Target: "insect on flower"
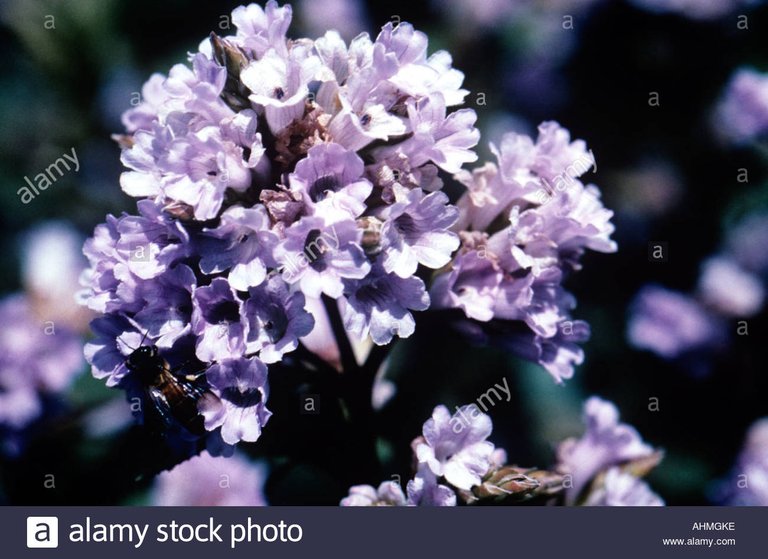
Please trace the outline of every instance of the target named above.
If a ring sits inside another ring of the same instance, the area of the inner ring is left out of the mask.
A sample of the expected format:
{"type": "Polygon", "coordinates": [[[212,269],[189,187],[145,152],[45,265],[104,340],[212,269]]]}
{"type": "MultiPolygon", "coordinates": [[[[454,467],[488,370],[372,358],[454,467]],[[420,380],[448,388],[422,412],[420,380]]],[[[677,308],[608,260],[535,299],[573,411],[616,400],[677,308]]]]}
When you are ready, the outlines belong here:
{"type": "Polygon", "coordinates": [[[205,401],[212,405],[220,404],[219,399],[201,383],[200,378],[204,373],[180,375],[160,354],[156,344],[144,345],[145,334],[139,346],[128,355],[124,363],[141,386],[147,399],[167,426],[178,425],[195,437],[203,436],[206,432],[202,415],[199,410],[200,402],[205,401]]]}

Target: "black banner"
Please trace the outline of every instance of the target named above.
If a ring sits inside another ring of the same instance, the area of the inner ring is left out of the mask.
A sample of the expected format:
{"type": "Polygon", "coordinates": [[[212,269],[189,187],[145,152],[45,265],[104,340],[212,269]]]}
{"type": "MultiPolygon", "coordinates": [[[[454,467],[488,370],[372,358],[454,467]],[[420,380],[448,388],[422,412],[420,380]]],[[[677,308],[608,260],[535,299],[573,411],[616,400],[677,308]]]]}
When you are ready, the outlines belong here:
{"type": "Polygon", "coordinates": [[[209,556],[290,558],[297,557],[341,557],[392,558],[395,554],[405,557],[482,557],[486,555],[553,557],[563,554],[597,557],[703,557],[752,558],[764,556],[768,508],[710,508],[688,507],[650,508],[481,508],[314,508],[273,507],[269,508],[33,507],[4,507],[0,509],[3,557],[13,558],[76,557],[80,558],[179,557],[186,559],[209,556]]]}

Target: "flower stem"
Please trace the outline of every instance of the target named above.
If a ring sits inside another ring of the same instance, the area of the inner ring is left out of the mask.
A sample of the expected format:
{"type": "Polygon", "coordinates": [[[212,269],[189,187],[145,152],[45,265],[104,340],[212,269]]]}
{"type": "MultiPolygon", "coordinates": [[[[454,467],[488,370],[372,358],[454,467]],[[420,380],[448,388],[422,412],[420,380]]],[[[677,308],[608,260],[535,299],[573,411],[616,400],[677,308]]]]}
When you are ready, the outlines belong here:
{"type": "Polygon", "coordinates": [[[356,373],[359,368],[348,336],[344,327],[343,322],[338,307],[337,301],[323,294],[323,301],[339,350],[343,373],[352,375],[356,373]]]}

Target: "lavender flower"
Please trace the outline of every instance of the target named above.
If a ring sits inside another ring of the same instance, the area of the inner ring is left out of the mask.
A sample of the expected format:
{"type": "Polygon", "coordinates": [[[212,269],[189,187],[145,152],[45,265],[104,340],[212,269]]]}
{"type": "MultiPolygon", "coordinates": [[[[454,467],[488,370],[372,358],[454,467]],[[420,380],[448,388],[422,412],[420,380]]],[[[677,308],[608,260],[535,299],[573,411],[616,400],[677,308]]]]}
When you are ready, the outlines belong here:
{"type": "Polygon", "coordinates": [[[372,187],[369,181],[363,178],[364,167],[363,162],[354,152],[347,150],[339,144],[332,143],[316,145],[307,152],[307,157],[297,163],[295,171],[290,177],[291,188],[301,195],[307,209],[306,214],[320,214],[333,221],[356,218],[366,210],[365,201],[371,193],[372,187]]]}
{"type": "Polygon", "coordinates": [[[217,228],[206,231],[206,235],[214,238],[213,242],[205,240],[201,249],[200,271],[210,275],[229,270],[228,280],[234,289],[241,291],[247,291],[249,287],[261,284],[266,277],[267,268],[275,266],[272,254],[278,239],[270,230],[269,218],[263,205],[252,208],[232,207],[223,212],[220,219],[220,224],[217,228]]]}
{"type": "Polygon", "coordinates": [[[228,458],[212,456],[204,451],[201,455],[196,456],[157,476],[151,495],[151,503],[156,506],[263,506],[267,505],[263,490],[266,476],[266,468],[263,464],[250,462],[245,458],[236,454],[228,458]]]}
{"type": "Polygon", "coordinates": [[[456,494],[452,489],[444,485],[438,483],[438,478],[428,465],[421,464],[415,478],[408,482],[407,488],[408,500],[408,504],[419,506],[456,506],[456,494]]]}
{"type": "Polygon", "coordinates": [[[192,315],[191,322],[192,330],[198,338],[196,349],[196,354],[201,361],[207,362],[242,356],[245,352],[245,342],[247,334],[248,325],[243,313],[243,303],[224,278],[215,278],[210,285],[195,289],[193,296],[194,309],[192,315]]]}
{"type": "Polygon", "coordinates": [[[257,4],[252,4],[235,8],[232,13],[232,21],[237,27],[237,34],[232,39],[236,44],[253,52],[256,58],[261,58],[269,48],[274,48],[284,53],[286,49],[286,34],[292,18],[292,9],[290,5],[279,7],[276,1],[270,0],[263,8],[257,4]]]}
{"type": "Polygon", "coordinates": [[[343,279],[360,279],[366,276],[370,270],[370,265],[359,243],[362,233],[357,227],[354,221],[348,220],[330,223],[319,217],[312,216],[302,218],[285,231],[285,239],[276,247],[275,258],[281,267],[283,279],[292,284],[298,282],[301,289],[308,297],[317,298],[323,293],[335,298],[340,297],[344,289],[343,279]]]}
{"type": "Polygon", "coordinates": [[[286,284],[278,276],[273,276],[265,283],[257,287],[249,289],[249,297],[244,306],[244,312],[248,321],[248,332],[246,340],[246,349],[249,354],[257,352],[264,363],[274,363],[280,360],[284,354],[293,350],[298,346],[298,339],[309,334],[314,326],[314,317],[304,309],[305,299],[301,292],[291,292],[286,284]]]}
{"type": "Polygon", "coordinates": [[[416,277],[402,278],[394,274],[386,272],[378,264],[363,280],[345,281],[345,297],[342,301],[343,317],[346,329],[363,339],[369,334],[376,345],[388,345],[394,336],[409,337],[415,329],[415,321],[409,310],[425,310],[429,305],[429,297],[422,281],[416,277]]]}
{"type": "MultiPolygon", "coordinates": [[[[489,470],[491,454],[494,450],[494,445],[486,440],[492,430],[492,424],[489,417],[478,410],[475,405],[460,407],[452,417],[445,406],[436,406],[431,417],[423,426],[423,441],[418,440],[414,442],[415,453],[419,464],[425,464],[431,473],[438,477],[443,476],[451,484],[460,489],[468,489],[480,483],[481,477],[489,470]]],[[[428,485],[428,481],[423,482],[428,485]]]]}
{"type": "MultiPolygon", "coordinates": [[[[566,503],[573,504],[578,500],[584,490],[597,474],[614,466],[619,466],[633,460],[649,457],[654,453],[654,449],[643,441],[635,429],[628,425],[619,422],[619,413],[614,404],[593,396],[584,403],[584,419],[587,429],[584,435],[578,439],[569,439],[561,443],[558,449],[559,470],[571,476],[571,485],[566,494],[566,503]]],[[[610,482],[626,490],[626,480],[614,479],[610,482]]],[[[607,499],[604,495],[595,499],[607,499]]]]}
{"type": "Polygon", "coordinates": [[[257,357],[249,358],[225,359],[209,368],[205,374],[214,394],[219,397],[220,401],[212,403],[208,401],[201,403],[201,412],[205,420],[205,428],[210,431],[221,427],[221,437],[226,444],[234,445],[240,441],[253,442],[259,438],[263,428],[272,414],[265,406],[268,395],[267,368],[257,357]]]}
{"type": "Polygon", "coordinates": [[[395,203],[387,207],[381,216],[385,221],[381,231],[383,254],[383,267],[388,272],[393,272],[403,278],[411,277],[416,271],[419,264],[435,269],[442,267],[450,261],[451,255],[459,246],[459,240],[456,234],[448,230],[457,219],[458,213],[454,207],[447,205],[448,198],[441,192],[434,192],[425,196],[421,190],[415,189],[407,194],[404,200],[395,203]]]}

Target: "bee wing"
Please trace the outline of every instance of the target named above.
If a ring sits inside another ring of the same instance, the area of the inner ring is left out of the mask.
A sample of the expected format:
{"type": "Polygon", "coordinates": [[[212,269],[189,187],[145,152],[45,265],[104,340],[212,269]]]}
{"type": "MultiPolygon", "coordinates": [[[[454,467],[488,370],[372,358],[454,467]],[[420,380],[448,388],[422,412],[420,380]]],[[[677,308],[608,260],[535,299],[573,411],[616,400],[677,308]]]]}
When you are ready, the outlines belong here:
{"type": "Polygon", "coordinates": [[[166,397],[161,390],[155,387],[149,387],[147,390],[147,395],[149,399],[154,405],[155,410],[156,410],[165,424],[169,425],[174,422],[171,407],[166,397]]]}

